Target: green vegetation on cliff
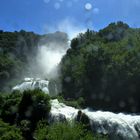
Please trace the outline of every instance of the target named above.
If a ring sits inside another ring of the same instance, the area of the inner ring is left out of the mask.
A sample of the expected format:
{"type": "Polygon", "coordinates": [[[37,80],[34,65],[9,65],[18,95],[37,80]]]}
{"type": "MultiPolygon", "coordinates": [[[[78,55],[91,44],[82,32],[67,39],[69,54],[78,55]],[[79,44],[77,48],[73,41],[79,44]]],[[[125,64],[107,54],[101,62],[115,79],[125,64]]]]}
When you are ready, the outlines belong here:
{"type": "MultiPolygon", "coordinates": [[[[0,124],[0,132],[5,139],[0,139],[0,140],[14,140],[14,138],[8,139],[8,137],[13,136],[15,132],[15,139],[18,132],[16,130],[17,127],[22,133],[22,136],[27,139],[32,139],[32,134],[34,131],[38,122],[43,119],[48,119],[48,115],[50,111],[51,108],[50,103],[50,97],[39,89],[35,89],[35,90],[30,91],[25,91],[22,93],[21,93],[17,91],[14,92],[9,94],[4,94],[0,95],[0,119],[1,119],[5,122],[10,124],[8,125],[5,125],[6,128],[4,128],[4,124],[1,120],[0,124]],[[12,131],[12,126],[9,125],[16,125],[15,126],[15,130],[12,131]],[[9,132],[5,132],[4,134],[4,130],[9,132]],[[2,129],[3,131],[2,133],[1,131],[2,129]],[[6,135],[10,135],[10,136],[6,136],[6,135]]],[[[21,134],[20,132],[19,135],[21,134]]]]}
{"type": "Polygon", "coordinates": [[[22,136],[22,134],[19,128],[16,128],[16,126],[11,126],[7,123],[4,123],[1,119],[0,121],[0,140],[24,140],[22,136]]]}
{"type": "Polygon", "coordinates": [[[0,31],[0,84],[0,91],[9,91],[10,89],[16,81],[15,80],[23,77],[20,77],[26,73],[27,73],[28,69],[27,69],[29,59],[31,62],[32,56],[34,56],[36,53],[37,47],[40,36],[32,32],[27,32],[23,30],[19,31],[21,32],[8,32],[0,31]]]}
{"type": "Polygon", "coordinates": [[[38,125],[37,130],[35,132],[35,138],[38,140],[107,140],[107,137],[102,136],[98,135],[99,136],[94,135],[89,131],[85,131],[83,127],[82,126],[82,125],[74,123],[75,124],[70,124],[65,122],[63,123],[55,123],[49,126],[45,125],[40,122],[38,125]]]}
{"type": "Polygon", "coordinates": [[[111,23],[107,27],[103,29],[98,32],[87,30],[87,32],[83,34],[79,34],[76,38],[73,39],[71,43],[71,47],[63,58],[61,62],[61,66],[62,94],[66,99],[77,99],[82,96],[85,100],[85,106],[89,106],[95,109],[111,110],[112,111],[139,112],[140,106],[140,85],[139,87],[140,79],[140,29],[134,29],[129,27],[128,25],[121,22],[111,23]]]}
{"type": "MultiPolygon", "coordinates": [[[[39,35],[32,32],[27,32],[23,30],[22,30],[18,32],[17,31],[13,32],[5,32],[1,30],[0,31],[0,92],[9,92],[13,86],[14,86],[22,79],[26,76],[36,76],[40,75],[39,71],[37,68],[37,56],[39,47],[43,46],[41,45],[49,46],[51,42],[52,43],[54,44],[54,49],[56,48],[55,44],[59,44],[60,47],[66,47],[68,43],[68,38],[66,33],[61,32],[57,32],[43,35],[39,35]]],[[[61,48],[57,48],[55,49],[59,49],[61,48]]]]}

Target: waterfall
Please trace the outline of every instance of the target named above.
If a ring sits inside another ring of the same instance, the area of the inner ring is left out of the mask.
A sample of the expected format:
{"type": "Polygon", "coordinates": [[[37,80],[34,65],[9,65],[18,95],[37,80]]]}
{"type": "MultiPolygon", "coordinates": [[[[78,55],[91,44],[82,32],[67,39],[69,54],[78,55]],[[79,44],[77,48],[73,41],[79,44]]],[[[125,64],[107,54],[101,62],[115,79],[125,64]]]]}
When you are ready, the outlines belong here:
{"type": "MultiPolygon", "coordinates": [[[[97,111],[90,111],[89,109],[85,109],[81,111],[86,114],[89,117],[91,126],[93,132],[95,132],[103,134],[108,134],[110,139],[113,140],[139,140],[140,138],[140,117],[139,115],[125,114],[121,113],[117,114],[111,112],[97,111]]],[[[61,103],[56,99],[55,100],[51,100],[51,106],[50,119],[54,121],[61,121],[66,119],[66,120],[70,121],[74,120],[77,114],[78,111],[79,110],[73,107],[67,106],[65,104],[61,103]]]]}
{"type": "Polygon", "coordinates": [[[57,91],[58,93],[56,85],[54,82],[51,82],[47,80],[43,80],[39,78],[24,78],[24,81],[20,84],[19,84],[12,88],[12,91],[18,90],[22,92],[26,90],[33,90],[37,88],[41,89],[44,93],[51,95],[49,96],[53,96],[57,95],[57,91]]]}
{"type": "MultiPolygon", "coordinates": [[[[105,135],[109,135],[109,138],[112,140],[140,140],[140,115],[128,114],[119,113],[117,114],[111,112],[97,111],[91,110],[87,108],[87,109],[80,110],[88,116],[90,120],[90,124],[93,132],[100,133],[105,135]]],[[[77,115],[78,109],[68,106],[63,103],[61,103],[56,99],[50,101],[51,105],[50,117],[49,120],[50,122],[67,120],[68,121],[74,121],[77,115]]],[[[39,88],[47,94],[49,94],[49,81],[45,80],[42,80],[38,78],[34,79],[35,78],[25,78],[23,83],[20,84],[12,88],[14,89],[11,90],[19,90],[22,92],[29,89],[32,90],[36,88],[39,88]]]]}

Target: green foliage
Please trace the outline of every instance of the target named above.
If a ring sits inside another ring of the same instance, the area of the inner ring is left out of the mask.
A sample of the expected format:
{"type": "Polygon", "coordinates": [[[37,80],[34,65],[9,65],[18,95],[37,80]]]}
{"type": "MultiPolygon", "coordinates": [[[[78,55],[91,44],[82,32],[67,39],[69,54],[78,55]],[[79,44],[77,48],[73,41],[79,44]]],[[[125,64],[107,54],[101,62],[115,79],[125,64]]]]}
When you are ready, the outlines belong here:
{"type": "Polygon", "coordinates": [[[65,99],[77,99],[82,96],[85,100],[85,106],[90,106],[96,109],[101,109],[115,111],[120,111],[139,112],[140,100],[139,88],[140,74],[140,29],[130,29],[128,25],[121,22],[112,23],[107,27],[103,29],[96,33],[88,30],[85,34],[81,34],[76,38],[72,40],[71,49],[68,50],[66,55],[63,58],[61,62],[61,68],[62,94],[65,99]],[[78,40],[78,45],[74,42],[78,40]]]}
{"type": "Polygon", "coordinates": [[[76,108],[80,108],[79,109],[83,107],[84,105],[84,101],[85,103],[84,98],[81,97],[76,100],[72,99],[64,99],[63,96],[56,96],[52,98],[55,99],[57,98],[59,101],[60,102],[61,102],[67,105],[67,106],[71,106],[76,108]]]}
{"type": "Polygon", "coordinates": [[[31,125],[30,121],[26,120],[22,120],[20,123],[20,128],[22,132],[25,132],[30,131],[30,125],[31,125]]]}
{"type": "MultiPolygon", "coordinates": [[[[26,139],[30,139],[29,140],[33,139],[32,136],[32,134],[35,128],[38,121],[43,119],[47,119],[48,118],[48,114],[51,108],[50,103],[50,97],[39,89],[35,89],[35,90],[30,91],[25,91],[22,93],[18,92],[20,91],[15,91],[12,93],[8,94],[4,94],[4,93],[0,95],[0,118],[5,122],[7,122],[11,124],[12,125],[14,124],[18,126],[22,132],[22,136],[26,139]]],[[[10,130],[7,135],[11,136],[11,140],[14,140],[12,139],[13,135],[11,131],[10,130]]],[[[6,135],[2,136],[6,138],[6,135]]],[[[16,137],[16,134],[15,135],[16,137]]]]}
{"type": "Polygon", "coordinates": [[[33,139],[32,132],[33,134],[33,129],[32,128],[33,124],[30,124],[32,123],[28,120],[22,120],[19,125],[20,131],[21,129],[22,135],[23,137],[28,140],[32,140],[33,139]]]}
{"type": "Polygon", "coordinates": [[[75,49],[78,45],[79,43],[78,38],[74,38],[71,42],[71,48],[75,49]]]}
{"type": "Polygon", "coordinates": [[[44,125],[43,125],[39,123],[36,131],[35,132],[35,138],[38,140],[104,140],[108,139],[101,136],[93,136],[91,132],[85,132],[82,126],[78,124],[61,123],[55,123],[50,126],[44,125]]]}
{"type": "Polygon", "coordinates": [[[15,123],[18,110],[18,106],[21,100],[22,95],[21,94],[20,92],[16,91],[14,91],[14,92],[10,94],[6,94],[5,96],[5,94],[1,95],[0,99],[1,101],[0,110],[1,114],[0,112],[0,118],[1,118],[6,122],[11,123],[9,124],[13,124],[15,123]]]}
{"type": "Polygon", "coordinates": [[[25,70],[27,63],[27,61],[32,59],[32,55],[33,56],[36,54],[37,50],[37,44],[40,38],[40,36],[31,32],[27,32],[22,30],[19,32],[7,32],[1,31],[0,34],[0,83],[1,83],[0,87],[0,91],[9,91],[9,88],[15,84],[11,82],[13,82],[15,78],[20,78],[21,75],[24,75],[25,71],[27,74],[27,69],[25,70]]]}
{"type": "Polygon", "coordinates": [[[0,140],[24,140],[22,136],[22,134],[20,130],[14,126],[10,126],[9,124],[5,123],[1,120],[0,121],[0,140]]]}
{"type": "Polygon", "coordinates": [[[51,108],[49,100],[50,100],[50,97],[39,89],[34,89],[36,90],[32,90],[24,91],[23,94],[21,101],[19,105],[18,111],[19,115],[19,121],[27,119],[28,121],[29,119],[34,126],[38,121],[42,119],[47,118],[49,112],[51,108]]]}
{"type": "Polygon", "coordinates": [[[99,31],[99,35],[103,38],[103,40],[107,42],[110,41],[119,41],[123,39],[121,38],[124,38],[126,36],[127,32],[126,32],[129,27],[128,25],[123,23],[124,22],[118,22],[116,23],[112,23],[110,24],[105,28],[99,31]]]}

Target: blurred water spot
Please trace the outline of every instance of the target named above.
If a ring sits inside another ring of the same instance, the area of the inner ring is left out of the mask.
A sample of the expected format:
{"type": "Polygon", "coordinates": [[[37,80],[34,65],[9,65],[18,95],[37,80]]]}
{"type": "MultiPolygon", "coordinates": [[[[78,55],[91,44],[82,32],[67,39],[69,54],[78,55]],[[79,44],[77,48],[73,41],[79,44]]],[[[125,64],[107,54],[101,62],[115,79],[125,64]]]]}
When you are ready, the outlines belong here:
{"type": "Polygon", "coordinates": [[[51,1],[49,0],[44,0],[45,3],[49,3],[51,1]]]}
{"type": "Polygon", "coordinates": [[[54,7],[57,11],[59,9],[61,5],[59,4],[61,3],[56,2],[54,5],[54,7]]]}
{"type": "Polygon", "coordinates": [[[31,111],[29,110],[25,112],[25,116],[28,117],[32,116],[31,115],[31,111]]]}
{"type": "Polygon", "coordinates": [[[104,94],[102,93],[99,94],[99,98],[100,100],[104,99],[104,94]]]}
{"type": "Polygon", "coordinates": [[[85,9],[88,11],[92,10],[92,4],[90,3],[86,3],[85,5],[85,9]]]}
{"type": "Polygon", "coordinates": [[[91,98],[94,99],[98,98],[97,97],[96,94],[93,94],[91,98]]]}
{"type": "Polygon", "coordinates": [[[68,7],[72,7],[72,2],[70,1],[68,1],[67,4],[68,7]]]}
{"type": "Polygon", "coordinates": [[[70,81],[71,83],[71,77],[66,77],[65,80],[65,82],[69,83],[70,81]]]}
{"type": "Polygon", "coordinates": [[[87,24],[85,25],[89,28],[92,28],[93,24],[92,19],[90,18],[88,18],[85,23],[87,24]]]}
{"type": "Polygon", "coordinates": [[[18,108],[15,106],[11,106],[11,110],[13,114],[17,112],[18,108]]]}
{"type": "Polygon", "coordinates": [[[133,97],[130,97],[128,100],[129,103],[132,104],[136,102],[134,100],[133,97]]]}
{"type": "Polygon", "coordinates": [[[132,106],[131,109],[132,112],[136,112],[137,111],[137,107],[136,106],[132,106]]]}
{"type": "Polygon", "coordinates": [[[93,11],[94,14],[98,14],[99,12],[99,8],[94,8],[93,11]]]}
{"type": "Polygon", "coordinates": [[[78,2],[78,0],[73,0],[74,2],[78,2]]]}
{"type": "Polygon", "coordinates": [[[30,117],[32,115],[33,107],[31,106],[30,105],[25,113],[25,115],[26,117],[30,117]]]}
{"type": "Polygon", "coordinates": [[[14,22],[15,23],[12,23],[13,28],[15,29],[19,27],[18,23],[14,22]]]}
{"type": "Polygon", "coordinates": [[[123,108],[126,106],[126,105],[124,101],[120,101],[119,104],[120,107],[123,108]]]}
{"type": "Polygon", "coordinates": [[[110,102],[110,100],[111,100],[109,96],[106,96],[105,99],[106,102],[110,102]]]}

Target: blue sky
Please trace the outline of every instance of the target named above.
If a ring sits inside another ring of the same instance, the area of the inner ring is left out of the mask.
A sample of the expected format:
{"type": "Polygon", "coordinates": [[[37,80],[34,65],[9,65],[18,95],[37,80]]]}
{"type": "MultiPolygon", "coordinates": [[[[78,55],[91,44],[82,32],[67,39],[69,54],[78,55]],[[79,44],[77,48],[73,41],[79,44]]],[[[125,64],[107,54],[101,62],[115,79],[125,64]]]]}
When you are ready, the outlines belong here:
{"type": "Polygon", "coordinates": [[[22,29],[29,31],[33,31],[40,34],[54,31],[59,30],[63,30],[61,31],[68,30],[65,32],[69,32],[70,30],[81,31],[88,28],[95,30],[98,30],[106,26],[111,22],[118,21],[123,21],[127,23],[132,27],[136,27],[136,28],[140,27],[140,0],[0,0],[0,29],[7,31],[13,31],[17,30],[18,31],[22,29]]]}

